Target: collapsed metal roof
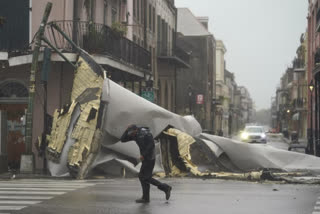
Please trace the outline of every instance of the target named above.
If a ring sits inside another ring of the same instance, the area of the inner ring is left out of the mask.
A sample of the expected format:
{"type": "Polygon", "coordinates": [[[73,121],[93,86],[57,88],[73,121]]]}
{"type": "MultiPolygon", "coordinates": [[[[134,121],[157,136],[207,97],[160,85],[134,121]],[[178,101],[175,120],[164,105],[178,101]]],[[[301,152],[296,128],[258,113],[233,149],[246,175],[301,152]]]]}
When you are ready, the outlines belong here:
{"type": "Polygon", "coordinates": [[[283,180],[291,175],[291,177],[285,181],[296,182],[292,176],[302,175],[319,174],[320,170],[320,162],[318,157],[276,149],[267,145],[247,144],[229,139],[203,133],[200,124],[191,116],[181,116],[168,111],[154,104],[135,94],[106,78],[105,72],[89,55],[84,52],[79,57],[75,74],[71,96],[70,105],[55,111],[51,134],[48,138],[49,144],[47,149],[48,167],[52,176],[65,176],[69,175],[81,179],[87,177],[96,169],[106,174],[136,176],[140,168],[139,159],[139,152],[135,143],[120,144],[119,139],[129,124],[135,124],[149,127],[153,135],[157,137],[157,162],[154,173],[170,176],[194,176],[218,178],[228,178],[258,180],[264,178],[283,180]]]}

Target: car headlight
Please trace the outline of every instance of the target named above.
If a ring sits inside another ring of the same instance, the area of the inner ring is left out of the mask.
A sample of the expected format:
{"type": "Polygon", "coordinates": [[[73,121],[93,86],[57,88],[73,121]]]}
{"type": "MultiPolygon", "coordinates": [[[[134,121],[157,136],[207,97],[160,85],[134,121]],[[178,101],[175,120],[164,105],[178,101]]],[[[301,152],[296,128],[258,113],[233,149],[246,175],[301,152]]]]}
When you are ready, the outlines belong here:
{"type": "Polygon", "coordinates": [[[241,139],[245,140],[248,139],[248,133],[244,132],[241,134],[241,139]]]}
{"type": "Polygon", "coordinates": [[[262,138],[266,138],[266,134],[264,133],[262,133],[261,136],[262,138]]]}

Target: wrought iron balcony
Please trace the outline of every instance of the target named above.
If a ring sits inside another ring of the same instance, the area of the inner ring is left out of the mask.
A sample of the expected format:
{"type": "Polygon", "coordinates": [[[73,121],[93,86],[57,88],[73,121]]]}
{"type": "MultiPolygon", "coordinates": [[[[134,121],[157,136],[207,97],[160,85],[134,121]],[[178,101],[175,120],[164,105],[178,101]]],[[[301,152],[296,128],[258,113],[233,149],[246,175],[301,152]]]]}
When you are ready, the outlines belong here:
{"type": "Polygon", "coordinates": [[[173,49],[169,48],[167,43],[164,43],[160,41],[158,44],[157,48],[158,50],[158,58],[161,60],[165,60],[177,65],[178,67],[183,68],[190,68],[189,61],[190,59],[189,54],[188,54],[183,50],[177,47],[173,49]]]}
{"type": "MultiPolygon", "coordinates": [[[[150,52],[124,37],[121,32],[114,30],[106,25],[82,21],[55,21],[51,23],[56,25],[75,43],[81,48],[92,54],[97,54],[106,55],[121,62],[132,65],[150,72],[151,58],[150,52]]],[[[58,48],[68,52],[72,52],[74,51],[72,47],[50,24],[46,30],[46,36],[50,42],[58,48]]]]}
{"type": "Polygon", "coordinates": [[[293,66],[294,72],[301,72],[305,71],[305,61],[302,59],[298,59],[298,58],[293,61],[293,66]]]}
{"type": "Polygon", "coordinates": [[[292,105],[295,109],[295,110],[299,111],[306,110],[306,100],[303,98],[296,98],[298,99],[294,99],[292,104],[294,105],[292,105]]]}

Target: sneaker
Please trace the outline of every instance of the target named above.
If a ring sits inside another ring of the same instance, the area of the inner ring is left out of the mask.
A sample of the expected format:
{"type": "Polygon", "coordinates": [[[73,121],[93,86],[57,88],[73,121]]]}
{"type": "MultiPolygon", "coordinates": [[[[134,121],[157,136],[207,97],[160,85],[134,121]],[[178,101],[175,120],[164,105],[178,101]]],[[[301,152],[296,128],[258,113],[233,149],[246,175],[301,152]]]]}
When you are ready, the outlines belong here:
{"type": "Polygon", "coordinates": [[[147,200],[142,198],[140,199],[138,199],[134,202],[139,203],[149,203],[150,201],[151,200],[147,200]]]}
{"type": "Polygon", "coordinates": [[[171,193],[172,188],[170,185],[166,191],[165,190],[166,200],[169,200],[171,193]]]}

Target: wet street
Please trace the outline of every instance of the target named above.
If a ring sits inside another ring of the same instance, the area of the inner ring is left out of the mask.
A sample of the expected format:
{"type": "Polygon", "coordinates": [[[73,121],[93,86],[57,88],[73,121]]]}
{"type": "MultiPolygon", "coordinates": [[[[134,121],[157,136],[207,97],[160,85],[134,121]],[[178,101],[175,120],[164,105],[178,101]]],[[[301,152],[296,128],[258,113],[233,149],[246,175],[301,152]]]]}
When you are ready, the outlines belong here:
{"type": "Polygon", "coordinates": [[[288,143],[285,142],[279,139],[270,139],[267,143],[267,145],[269,145],[276,148],[286,150],[288,150],[288,145],[289,147],[288,143]]]}
{"type": "Polygon", "coordinates": [[[140,196],[140,185],[137,179],[112,179],[81,181],[63,180],[22,180],[0,181],[0,213],[19,213],[28,214],[39,213],[43,214],[66,213],[71,214],[94,213],[103,213],[114,214],[119,213],[146,214],[181,213],[185,214],[190,213],[249,214],[255,214],[259,213],[264,214],[276,213],[287,214],[317,214],[317,201],[320,195],[320,187],[313,185],[292,185],[216,180],[211,179],[207,180],[197,179],[174,178],[163,180],[174,187],[170,200],[166,201],[163,193],[154,188],[151,188],[151,202],[148,204],[136,204],[134,200],[140,196]]]}

